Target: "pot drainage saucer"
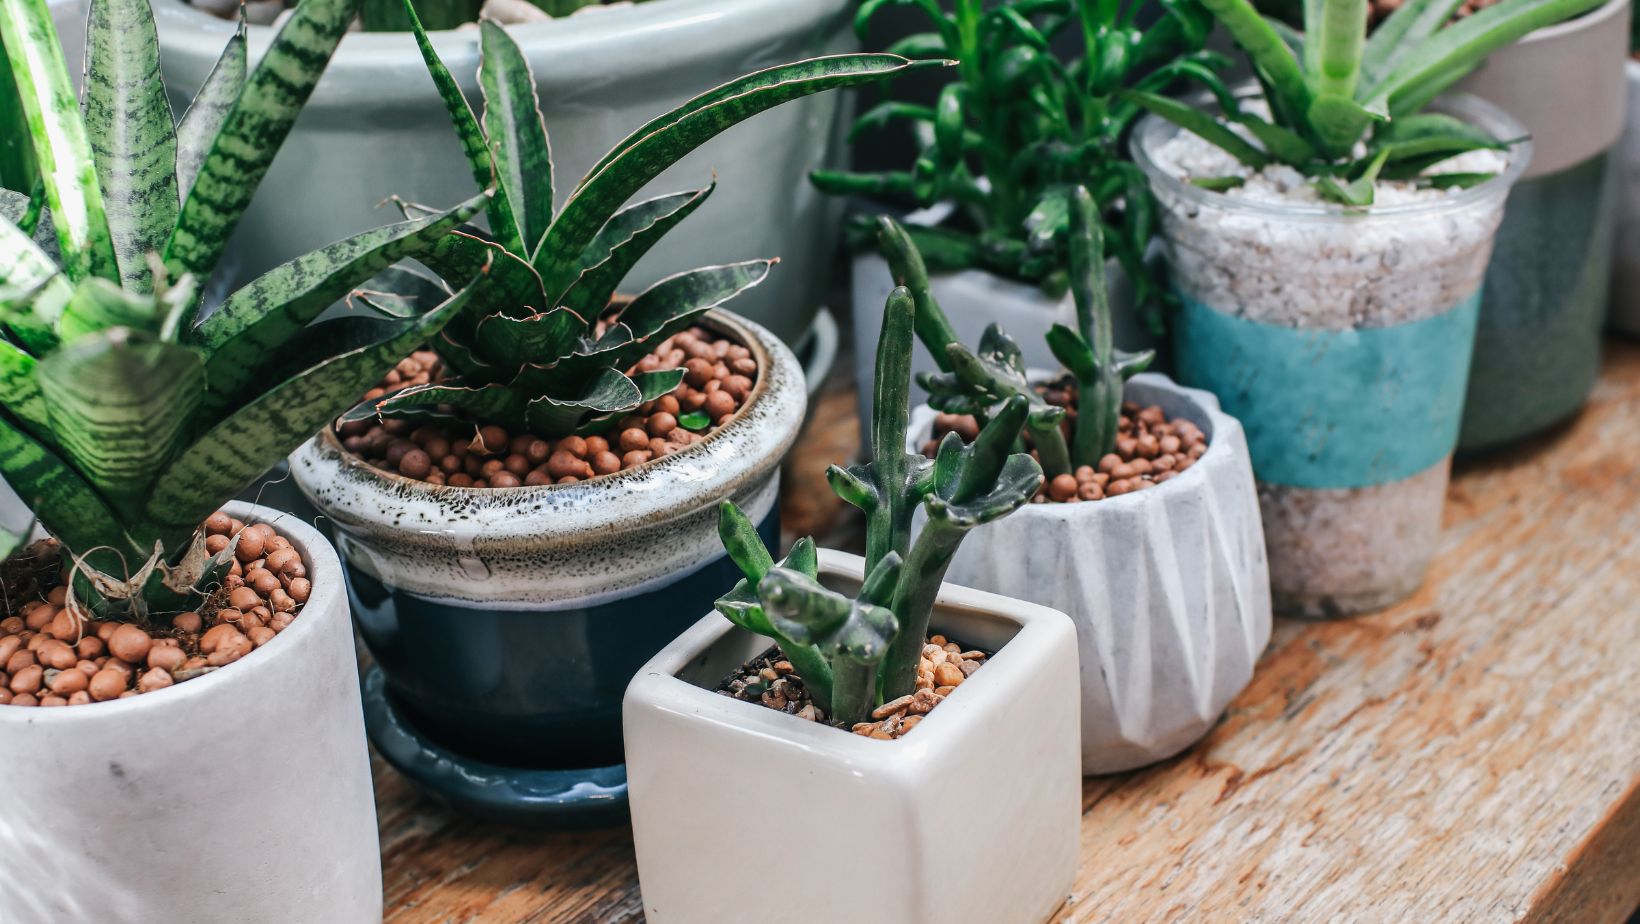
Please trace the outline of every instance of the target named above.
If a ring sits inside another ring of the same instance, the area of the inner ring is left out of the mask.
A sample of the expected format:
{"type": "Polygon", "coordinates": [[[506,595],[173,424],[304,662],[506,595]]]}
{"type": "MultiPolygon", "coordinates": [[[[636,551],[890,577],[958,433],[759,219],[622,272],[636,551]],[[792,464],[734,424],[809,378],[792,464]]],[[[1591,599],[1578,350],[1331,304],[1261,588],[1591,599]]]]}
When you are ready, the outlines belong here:
{"type": "Polygon", "coordinates": [[[363,681],[363,709],[368,738],[386,761],[424,792],[460,812],[487,821],[534,828],[575,829],[624,824],[629,816],[626,765],[550,770],[501,766],[465,757],[432,741],[411,723],[387,694],[384,673],[372,664],[363,681]]]}

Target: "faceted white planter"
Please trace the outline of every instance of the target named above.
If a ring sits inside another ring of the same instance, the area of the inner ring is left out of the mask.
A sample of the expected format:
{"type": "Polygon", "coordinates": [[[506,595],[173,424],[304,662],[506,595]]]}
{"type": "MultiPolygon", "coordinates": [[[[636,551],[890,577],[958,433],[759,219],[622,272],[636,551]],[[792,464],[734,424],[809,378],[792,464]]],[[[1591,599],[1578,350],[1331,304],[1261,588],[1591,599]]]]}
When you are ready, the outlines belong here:
{"type": "MultiPolygon", "coordinates": [[[[1194,466],[1158,486],[1093,502],[1030,504],[1010,516],[972,531],[945,576],[950,582],[1041,604],[1068,613],[1076,625],[1081,666],[1081,755],[1084,774],[1120,772],[1172,757],[1209,732],[1230,701],[1249,683],[1272,630],[1270,586],[1258,500],[1243,429],[1208,392],[1180,387],[1164,376],[1146,373],[1130,381],[1125,397],[1142,405],[1159,404],[1170,419],[1189,419],[1209,437],[1209,449],[1194,466]]],[[[917,446],[929,437],[935,412],[925,406],[917,409],[910,429],[917,446]]]]}
{"type": "Polygon", "coordinates": [[[0,803],[0,856],[7,858],[0,882],[0,918],[8,924],[60,924],[97,921],[184,924],[370,924],[381,920],[382,892],[376,815],[346,592],[337,555],[313,528],[269,508],[234,502],[225,509],[246,521],[273,523],[301,554],[314,588],[296,621],[265,647],[221,670],[151,694],[93,704],[49,709],[0,706],[0,754],[4,754],[4,799],[0,803]]]}
{"type": "Polygon", "coordinates": [[[1624,64],[1628,90],[1626,130],[1614,156],[1619,158],[1620,187],[1618,200],[1617,235],[1611,292],[1609,323],[1612,328],[1640,337],[1640,62],[1629,60],[1624,64]]]}
{"type": "MultiPolygon", "coordinates": [[[[740,630],[715,613],[704,618],[646,665],[627,689],[624,715],[634,834],[644,908],[648,924],[735,924],[778,920],[784,924],[1028,924],[1045,920],[1067,898],[1078,864],[1080,809],[1074,631],[1063,613],[949,584],[940,592],[931,630],[997,654],[911,732],[899,740],[872,740],[712,692],[722,678],[769,646],[769,641],[740,630]],[[755,844],[758,831],[774,831],[783,847],[768,850],[755,844]]],[[[849,593],[858,586],[864,562],[859,557],[821,550],[822,580],[849,593]]]]}

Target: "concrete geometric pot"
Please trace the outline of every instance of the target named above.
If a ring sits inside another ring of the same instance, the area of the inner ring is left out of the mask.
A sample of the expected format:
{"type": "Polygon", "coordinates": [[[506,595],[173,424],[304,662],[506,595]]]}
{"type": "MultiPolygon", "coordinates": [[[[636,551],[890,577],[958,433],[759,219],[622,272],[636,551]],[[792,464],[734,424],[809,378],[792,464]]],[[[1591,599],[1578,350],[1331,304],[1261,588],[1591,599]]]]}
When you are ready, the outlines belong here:
{"type": "Polygon", "coordinates": [[[0,754],[5,754],[0,837],[6,872],[0,878],[0,918],[9,924],[109,921],[184,924],[368,924],[381,920],[382,892],[375,805],[356,674],[356,659],[340,564],[330,545],[307,525],[272,509],[235,502],[223,509],[248,522],[271,522],[298,550],[312,580],[312,594],[295,621],[265,646],[225,669],[142,696],[56,709],[0,708],[0,754]]]}
{"type": "Polygon", "coordinates": [[[1624,65],[1627,88],[1626,130],[1615,154],[1620,175],[1616,243],[1612,277],[1609,324],[1615,330],[1640,337],[1640,61],[1629,59],[1624,65]]]}
{"type": "MultiPolygon", "coordinates": [[[[1209,437],[1209,449],[1191,468],[1157,486],[1092,502],[1029,504],[1008,517],[973,530],[945,574],[948,582],[1025,600],[1066,612],[1076,625],[1081,669],[1081,750],[1083,774],[1120,772],[1172,757],[1208,733],[1230,701],[1251,681],[1255,664],[1269,641],[1272,625],[1269,577],[1257,495],[1242,424],[1223,412],[1211,393],[1180,387],[1164,376],[1144,373],[1129,381],[1124,398],[1142,405],[1159,404],[1170,419],[1189,419],[1209,437]]],[[[919,445],[930,433],[934,411],[923,406],[914,413],[912,431],[919,445]]]]}
{"type": "MultiPolygon", "coordinates": [[[[946,583],[940,590],[929,630],[996,654],[903,739],[871,739],[712,692],[720,679],[771,645],[712,612],[645,664],[627,690],[624,710],[635,844],[645,916],[649,924],[730,924],[777,921],[787,924],[1034,924],[1047,918],[1066,899],[1078,866],[1080,805],[1074,631],[1063,613],[946,583]],[[746,842],[762,831],[778,831],[779,847],[764,849],[746,842]]],[[[821,549],[819,563],[823,582],[851,594],[863,575],[863,558],[821,549]]]]}

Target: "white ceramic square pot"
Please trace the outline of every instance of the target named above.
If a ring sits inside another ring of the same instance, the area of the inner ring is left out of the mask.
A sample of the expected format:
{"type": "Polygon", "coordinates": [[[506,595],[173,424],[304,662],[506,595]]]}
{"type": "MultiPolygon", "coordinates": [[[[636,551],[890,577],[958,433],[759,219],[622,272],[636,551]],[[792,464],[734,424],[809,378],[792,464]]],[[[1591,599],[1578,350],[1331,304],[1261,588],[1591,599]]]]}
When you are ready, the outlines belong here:
{"type": "MultiPolygon", "coordinates": [[[[946,572],[949,581],[1049,606],[1069,614],[1076,628],[1081,666],[1081,759],[1084,774],[1119,772],[1172,757],[1208,733],[1231,700],[1249,683],[1272,629],[1271,591],[1258,499],[1243,428],[1208,392],[1180,387],[1164,376],[1145,373],[1127,383],[1126,400],[1161,406],[1170,419],[1189,419],[1209,437],[1209,450],[1185,472],[1151,488],[1092,502],[1030,504],[1010,516],[972,531],[946,572]]],[[[914,446],[929,438],[934,412],[925,406],[917,409],[910,432],[914,446]]]]}
{"type": "MultiPolygon", "coordinates": [[[[896,740],[873,740],[713,692],[718,682],[771,644],[714,614],[703,619],[646,665],[627,689],[624,719],[634,835],[645,914],[650,924],[731,924],[777,920],[787,924],[1031,924],[1044,920],[1066,899],[1078,864],[1080,809],[1074,629],[1064,615],[1051,609],[948,584],[941,588],[931,630],[996,654],[910,733],[896,740]]],[[[824,549],[820,554],[821,580],[848,593],[859,585],[864,560],[824,549]]]]}
{"type": "Polygon", "coordinates": [[[346,590],[336,553],[313,528],[268,508],[235,502],[225,509],[237,518],[274,524],[302,555],[314,588],[297,619],[266,646],[218,671],[162,690],[126,699],[51,709],[0,706],[0,858],[0,921],[10,924],[93,922],[192,924],[368,924],[381,921],[382,891],[376,815],[346,590]]]}

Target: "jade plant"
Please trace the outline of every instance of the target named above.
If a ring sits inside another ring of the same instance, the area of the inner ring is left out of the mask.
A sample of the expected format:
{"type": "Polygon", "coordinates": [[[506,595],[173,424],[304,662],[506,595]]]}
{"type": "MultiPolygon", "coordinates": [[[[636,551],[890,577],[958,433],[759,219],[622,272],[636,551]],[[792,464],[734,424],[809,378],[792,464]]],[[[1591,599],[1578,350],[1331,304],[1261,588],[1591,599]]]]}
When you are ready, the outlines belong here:
{"type": "Polygon", "coordinates": [[[447,279],[468,278],[488,260],[493,266],[488,282],[434,344],[449,374],[444,380],[407,388],[357,406],[345,419],[430,418],[492,423],[552,438],[607,427],[642,404],[675,389],[685,373],[680,369],[631,374],[635,361],[707,311],[762,281],[774,260],[762,259],[696,269],[664,278],[614,312],[608,309],[624,276],[646,252],[704,202],[715,186],[653,198],[622,208],[630,196],[683,156],[736,123],[782,103],[828,89],[857,85],[914,69],[917,64],[893,55],[843,55],[788,64],[750,74],[708,91],[639,128],[598,161],[554,213],[554,168],[530,70],[516,44],[499,25],[486,21],[480,25],[482,120],[474,114],[407,3],[405,8],[433,79],[444,99],[478,185],[499,185],[488,209],[489,234],[469,228],[446,238],[421,259],[447,279]]]}
{"type": "Polygon", "coordinates": [[[933,460],[906,450],[910,365],[916,313],[911,293],[902,286],[889,295],[877,349],[870,462],[849,467],[833,466],[826,473],[836,495],[865,513],[867,526],[866,579],[854,600],[818,584],[813,540],[803,538],[777,566],[747,517],[730,501],[721,502],[719,530],[727,552],[746,577],[716,603],[719,611],[738,626],[776,641],[817,703],[843,728],[863,720],[876,705],[912,693],[937,591],[962,540],[971,529],[1007,515],[1027,503],[1043,483],[1042,469],[1030,455],[1012,451],[1028,409],[1023,395],[1002,403],[971,446],[949,433],[933,460]],[[926,525],[912,541],[912,517],[919,505],[927,515],[926,525]]]}
{"type": "MultiPolygon", "coordinates": [[[[956,216],[940,226],[908,229],[935,270],[978,268],[1006,277],[1039,284],[1056,297],[1067,287],[1069,191],[1074,184],[1088,185],[1105,205],[1106,243],[1135,282],[1142,302],[1160,304],[1166,292],[1146,269],[1143,255],[1157,225],[1147,182],[1123,152],[1128,129],[1142,108],[1119,95],[1123,89],[1161,92],[1184,79],[1220,85],[1216,70],[1229,61],[1203,49],[1213,21],[1197,0],[1007,0],[993,5],[974,0],[915,0],[931,30],[910,36],[888,49],[910,57],[955,59],[960,63],[932,106],[890,99],[865,112],[854,125],[851,139],[895,125],[910,125],[917,134],[919,154],[908,170],[872,173],[818,172],[813,181],[824,191],[892,199],[925,207],[944,201],[956,205],[956,216]],[[1141,27],[1138,18],[1155,14],[1157,22],[1141,27]],[[1072,48],[1077,51],[1065,57],[1056,48],[1072,48]]],[[[854,23],[862,39],[879,11],[914,0],[867,0],[859,8],[854,23]]],[[[857,244],[868,246],[874,231],[868,218],[849,229],[857,244]]]]}
{"type": "MultiPolygon", "coordinates": [[[[1425,174],[1441,162],[1468,151],[1505,148],[1517,139],[1497,139],[1478,127],[1443,113],[1422,111],[1487,56],[1533,31],[1599,7],[1606,0],[1503,0],[1448,25],[1463,0],[1407,0],[1368,36],[1369,0],[1305,0],[1302,35],[1261,16],[1249,0],[1202,0],[1244,52],[1258,79],[1267,116],[1230,95],[1218,94],[1219,115],[1137,88],[1123,95],[1221,149],[1252,170],[1283,163],[1313,178],[1316,190],[1324,199],[1351,206],[1371,206],[1376,179],[1413,180],[1436,187],[1463,187],[1486,181],[1492,174],[1463,172],[1425,174]]],[[[1198,184],[1219,189],[1240,185],[1240,177],[1201,177],[1198,184]]]]}
{"type": "Polygon", "coordinates": [[[919,376],[919,382],[930,395],[929,405],[946,413],[969,414],[985,422],[1016,400],[1027,402],[1024,427],[1049,479],[1084,465],[1094,465],[1116,446],[1125,380],[1150,366],[1154,351],[1128,353],[1114,348],[1097,206],[1086,189],[1076,186],[1071,197],[1070,276],[1076,319],[1075,329],[1055,323],[1046,335],[1048,345],[1076,387],[1078,412],[1067,439],[1064,408],[1048,403],[1028,377],[1019,346],[998,324],[988,326],[976,351],[959,342],[929,289],[926,266],[911,237],[891,216],[879,217],[879,245],[898,284],[907,286],[916,305],[918,334],[942,371],[919,376]]]}
{"type": "Polygon", "coordinates": [[[389,319],[357,316],[315,324],[318,313],[353,287],[401,258],[418,253],[482,207],[486,194],[442,215],[367,232],[298,258],[244,285],[203,318],[200,280],[209,279],[232,232],[354,13],[356,0],[304,0],[249,74],[243,28],[233,37],[191,108],[175,123],[161,82],[155,24],[148,0],[92,0],[83,104],[77,105],[49,8],[43,0],[0,0],[0,30],[16,91],[7,104],[25,114],[39,175],[34,197],[0,190],[0,473],[75,562],[76,592],[104,615],[138,619],[184,606],[230,560],[206,555],[200,523],[344,408],[409,349],[431,336],[462,307],[462,295],[423,313],[389,319]]]}

